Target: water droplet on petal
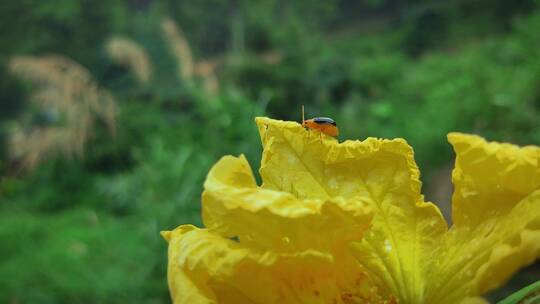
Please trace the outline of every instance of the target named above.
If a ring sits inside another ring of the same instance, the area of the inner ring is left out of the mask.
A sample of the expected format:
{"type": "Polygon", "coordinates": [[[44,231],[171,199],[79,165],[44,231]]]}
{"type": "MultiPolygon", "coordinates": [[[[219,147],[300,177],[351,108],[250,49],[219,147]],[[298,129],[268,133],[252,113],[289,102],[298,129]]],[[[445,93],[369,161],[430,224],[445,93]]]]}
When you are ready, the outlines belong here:
{"type": "Polygon", "coordinates": [[[282,240],[284,244],[289,244],[290,243],[290,239],[287,237],[283,237],[282,240]]]}
{"type": "Polygon", "coordinates": [[[288,159],[288,163],[289,165],[293,165],[297,163],[299,161],[293,156],[289,156],[288,159]]]}
{"type": "Polygon", "coordinates": [[[384,242],[384,247],[385,251],[390,252],[392,250],[392,246],[389,240],[387,238],[384,242]]]}
{"type": "Polygon", "coordinates": [[[328,182],[329,187],[333,189],[337,189],[339,184],[338,183],[336,179],[335,178],[331,178],[328,182]]]}

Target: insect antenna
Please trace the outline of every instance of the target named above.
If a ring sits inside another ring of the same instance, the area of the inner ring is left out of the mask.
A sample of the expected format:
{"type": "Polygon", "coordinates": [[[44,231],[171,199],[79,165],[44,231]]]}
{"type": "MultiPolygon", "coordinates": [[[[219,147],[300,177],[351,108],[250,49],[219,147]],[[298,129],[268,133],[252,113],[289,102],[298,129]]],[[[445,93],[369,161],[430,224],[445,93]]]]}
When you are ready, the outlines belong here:
{"type": "Polygon", "coordinates": [[[305,120],[304,111],[304,105],[301,106],[302,112],[302,125],[303,125],[305,120]]]}

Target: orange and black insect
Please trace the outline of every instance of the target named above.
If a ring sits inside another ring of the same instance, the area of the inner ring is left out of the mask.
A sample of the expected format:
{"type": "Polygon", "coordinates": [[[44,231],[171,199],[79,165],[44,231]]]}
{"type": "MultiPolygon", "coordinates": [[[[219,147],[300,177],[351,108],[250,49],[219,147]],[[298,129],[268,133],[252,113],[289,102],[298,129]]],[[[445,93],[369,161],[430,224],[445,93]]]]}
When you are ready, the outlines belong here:
{"type": "Polygon", "coordinates": [[[307,129],[319,130],[320,132],[333,137],[337,137],[339,134],[339,130],[334,120],[330,118],[326,117],[316,117],[311,119],[305,120],[304,115],[304,106],[302,106],[302,126],[307,129]]]}

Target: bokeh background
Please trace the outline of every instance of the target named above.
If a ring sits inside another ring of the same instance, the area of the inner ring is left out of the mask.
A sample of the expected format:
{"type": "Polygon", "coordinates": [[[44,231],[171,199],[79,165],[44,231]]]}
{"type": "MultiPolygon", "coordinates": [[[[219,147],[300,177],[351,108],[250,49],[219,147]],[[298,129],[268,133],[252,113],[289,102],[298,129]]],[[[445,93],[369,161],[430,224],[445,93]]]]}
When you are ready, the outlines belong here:
{"type": "MultiPolygon", "coordinates": [[[[277,119],[300,120],[300,105],[305,104],[307,116],[333,116],[341,130],[340,140],[371,137],[405,137],[415,149],[427,198],[438,203],[448,216],[452,188],[449,180],[454,157],[445,137],[450,130],[481,134],[489,139],[524,144],[540,144],[540,0],[370,0],[294,1],[272,0],[204,0],[198,1],[144,0],[97,1],[81,0],[3,0],[0,5],[0,303],[169,303],[166,281],[166,244],[158,232],[185,223],[201,224],[199,199],[204,178],[211,165],[222,155],[245,153],[255,170],[260,160],[261,145],[252,119],[263,114],[277,119]]],[[[489,295],[494,301],[540,277],[539,267],[532,265],[513,278],[508,285],[489,295]]]]}

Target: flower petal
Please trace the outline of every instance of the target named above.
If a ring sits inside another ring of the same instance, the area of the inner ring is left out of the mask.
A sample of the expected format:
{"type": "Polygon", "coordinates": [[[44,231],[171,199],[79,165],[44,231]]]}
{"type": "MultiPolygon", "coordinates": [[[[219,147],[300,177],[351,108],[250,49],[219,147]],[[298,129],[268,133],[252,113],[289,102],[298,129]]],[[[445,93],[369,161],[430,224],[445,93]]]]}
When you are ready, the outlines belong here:
{"type": "Polygon", "coordinates": [[[192,226],[181,226],[173,231],[164,233],[169,240],[169,265],[168,269],[169,285],[174,303],[262,303],[350,303],[354,301],[365,301],[371,303],[384,303],[366,283],[365,277],[355,260],[332,259],[329,255],[312,250],[288,254],[279,254],[244,248],[241,243],[220,237],[206,229],[198,229],[192,226]]]}
{"type": "Polygon", "coordinates": [[[255,247],[259,249],[280,252],[293,252],[310,249],[334,253],[345,248],[352,240],[360,240],[371,221],[372,215],[371,208],[359,198],[311,199],[302,200],[289,193],[266,189],[256,187],[249,165],[244,156],[237,157],[225,156],[215,164],[208,174],[203,195],[203,221],[206,227],[226,238],[237,237],[244,246],[255,247]]]}
{"type": "Polygon", "coordinates": [[[437,268],[432,279],[433,286],[428,297],[432,302],[443,303],[454,303],[466,296],[474,296],[482,294],[499,286],[521,267],[533,262],[540,254],[540,206],[539,167],[540,149],[535,147],[520,148],[509,144],[488,143],[480,137],[453,133],[449,135],[449,140],[454,146],[457,156],[453,178],[456,190],[453,199],[453,211],[454,225],[444,239],[437,268]]]}
{"type": "Polygon", "coordinates": [[[479,297],[475,297],[471,298],[466,298],[459,302],[461,304],[489,304],[489,302],[483,298],[479,297]]]}
{"type": "Polygon", "coordinates": [[[369,138],[364,141],[346,141],[340,144],[333,138],[327,136],[319,137],[316,133],[305,130],[299,123],[269,119],[264,117],[257,117],[256,121],[264,148],[260,171],[264,188],[290,192],[299,197],[324,198],[340,196],[351,197],[359,194],[369,194],[380,199],[387,195],[385,191],[390,190],[394,193],[403,194],[417,200],[421,199],[420,190],[419,171],[414,161],[412,148],[403,139],[385,140],[374,138],[369,138]]]}
{"type": "Polygon", "coordinates": [[[263,188],[292,192],[299,198],[358,197],[373,207],[376,212],[370,232],[356,246],[358,260],[368,269],[369,276],[376,281],[381,290],[388,290],[388,294],[394,294],[401,303],[421,303],[425,292],[426,278],[432,267],[432,255],[446,229],[446,225],[438,209],[432,204],[423,202],[423,197],[420,193],[419,171],[414,161],[412,148],[403,139],[385,140],[369,138],[364,141],[347,141],[340,143],[329,137],[320,137],[314,133],[303,129],[299,123],[279,121],[266,118],[257,118],[256,122],[259,128],[264,149],[260,172],[263,179],[263,188]]]}
{"type": "Polygon", "coordinates": [[[454,225],[458,226],[465,225],[473,226],[483,222],[487,215],[503,214],[508,212],[519,202],[534,191],[540,188],[540,148],[534,146],[520,147],[510,144],[493,142],[489,143],[479,136],[456,133],[449,133],[448,138],[456,153],[456,164],[453,173],[453,181],[455,188],[453,203],[452,217],[454,225]]]}

